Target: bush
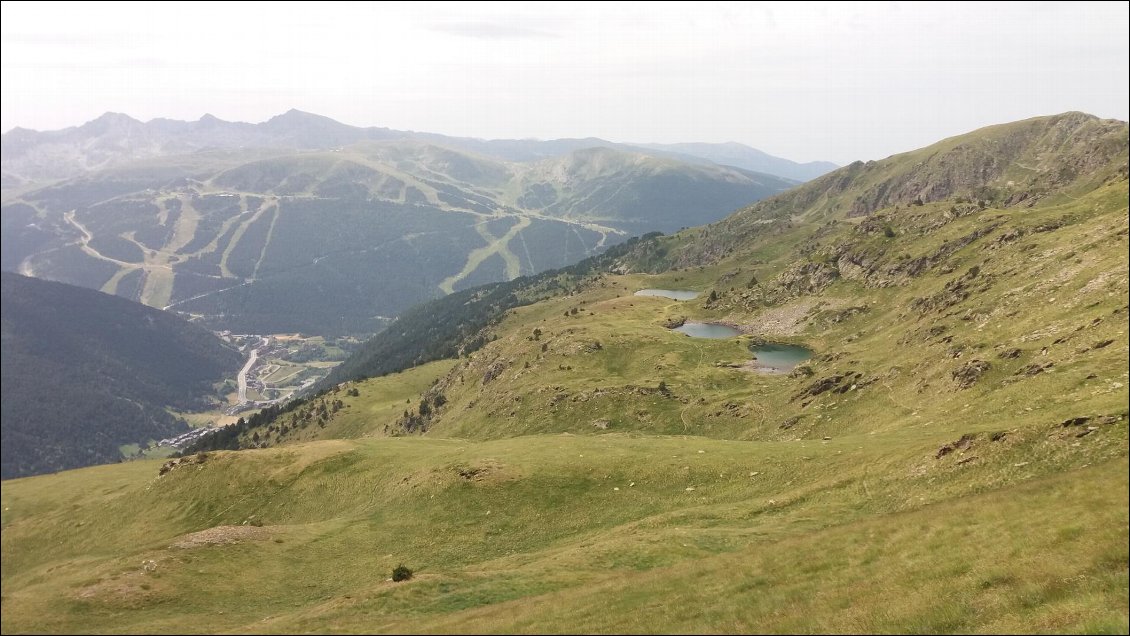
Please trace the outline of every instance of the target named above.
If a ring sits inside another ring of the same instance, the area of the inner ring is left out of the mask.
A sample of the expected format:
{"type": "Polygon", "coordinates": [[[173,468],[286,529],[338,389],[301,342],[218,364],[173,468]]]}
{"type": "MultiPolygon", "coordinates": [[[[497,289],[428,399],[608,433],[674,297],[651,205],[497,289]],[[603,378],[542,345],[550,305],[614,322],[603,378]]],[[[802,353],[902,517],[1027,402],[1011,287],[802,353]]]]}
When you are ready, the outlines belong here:
{"type": "Polygon", "coordinates": [[[395,582],[399,582],[408,580],[412,578],[413,574],[412,570],[401,564],[394,569],[392,575],[392,580],[395,582]]]}

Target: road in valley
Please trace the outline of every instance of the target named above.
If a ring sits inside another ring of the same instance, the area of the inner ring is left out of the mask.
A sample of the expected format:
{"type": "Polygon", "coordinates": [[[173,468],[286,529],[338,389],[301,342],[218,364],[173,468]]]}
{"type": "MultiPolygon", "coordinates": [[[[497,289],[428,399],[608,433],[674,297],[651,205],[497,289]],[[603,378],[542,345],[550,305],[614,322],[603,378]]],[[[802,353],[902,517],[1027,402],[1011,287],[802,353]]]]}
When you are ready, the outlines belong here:
{"type": "Polygon", "coordinates": [[[255,365],[259,354],[260,347],[266,347],[269,343],[269,338],[261,338],[260,343],[257,347],[252,348],[247,362],[237,376],[238,386],[238,400],[239,404],[243,404],[247,402],[247,375],[255,365]]]}

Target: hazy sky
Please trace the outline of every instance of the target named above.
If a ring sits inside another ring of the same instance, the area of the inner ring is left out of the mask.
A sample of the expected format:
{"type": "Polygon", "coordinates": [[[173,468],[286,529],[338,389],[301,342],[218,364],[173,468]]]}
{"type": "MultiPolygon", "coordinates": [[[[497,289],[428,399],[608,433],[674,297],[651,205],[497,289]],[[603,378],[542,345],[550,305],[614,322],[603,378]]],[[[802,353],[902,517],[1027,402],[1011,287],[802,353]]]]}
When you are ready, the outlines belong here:
{"type": "Polygon", "coordinates": [[[56,3],[2,2],[2,128],[54,129],[80,124],[110,110],[142,118],[196,119],[207,112],[223,119],[259,122],[294,107],[353,124],[488,138],[597,136],[620,142],[738,141],[796,161],[882,158],[984,125],[1071,110],[1128,119],[1128,3],[856,3],[623,4],[447,3],[56,3]]]}

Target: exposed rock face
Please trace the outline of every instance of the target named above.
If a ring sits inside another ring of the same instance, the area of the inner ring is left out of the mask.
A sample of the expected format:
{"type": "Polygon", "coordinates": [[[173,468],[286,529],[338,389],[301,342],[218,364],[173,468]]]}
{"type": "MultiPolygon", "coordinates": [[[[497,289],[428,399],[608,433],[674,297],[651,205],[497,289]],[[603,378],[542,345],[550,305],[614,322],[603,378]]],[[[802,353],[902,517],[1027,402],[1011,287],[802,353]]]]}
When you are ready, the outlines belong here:
{"type": "Polygon", "coordinates": [[[971,360],[952,372],[952,377],[960,389],[965,389],[974,385],[984,373],[988,371],[991,367],[990,362],[979,360],[971,360]]]}
{"type": "MultiPolygon", "coordinates": [[[[815,397],[827,392],[842,394],[867,387],[878,380],[874,377],[865,378],[861,372],[848,371],[843,373],[839,373],[818,380],[793,396],[792,400],[815,397]]],[[[810,403],[806,401],[801,405],[804,406],[810,403]]]]}
{"type": "Polygon", "coordinates": [[[773,282],[774,286],[787,292],[791,295],[814,294],[820,293],[840,277],[840,272],[834,263],[814,262],[796,264],[782,272],[773,282]]]}
{"type": "Polygon", "coordinates": [[[484,374],[482,382],[484,386],[489,383],[500,375],[505,368],[505,365],[501,362],[496,361],[487,368],[484,374]]]}
{"type": "Polygon", "coordinates": [[[965,274],[946,283],[943,290],[931,296],[923,298],[916,298],[912,303],[912,308],[923,313],[934,311],[941,311],[963,301],[976,291],[983,291],[991,284],[991,280],[987,278],[982,280],[980,285],[975,287],[972,282],[980,276],[980,268],[974,265],[965,274]]]}

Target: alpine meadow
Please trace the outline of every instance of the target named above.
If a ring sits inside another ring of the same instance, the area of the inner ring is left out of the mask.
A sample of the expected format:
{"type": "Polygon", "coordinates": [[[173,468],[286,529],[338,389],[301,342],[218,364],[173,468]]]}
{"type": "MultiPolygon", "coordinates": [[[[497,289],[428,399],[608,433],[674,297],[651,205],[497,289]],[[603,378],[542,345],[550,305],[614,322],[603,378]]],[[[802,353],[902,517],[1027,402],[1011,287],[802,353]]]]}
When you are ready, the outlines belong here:
{"type": "MultiPolygon", "coordinates": [[[[1018,106],[1011,121],[955,129],[964,112],[1001,113],[971,86],[987,77],[1044,79],[1057,67],[1039,61],[1050,18],[1080,60],[1099,60],[1095,33],[1118,32],[1127,7],[1093,2],[1076,14],[1055,3],[1023,15],[1004,5],[899,7],[710,3],[692,8],[545,3],[539,18],[514,5],[473,4],[437,18],[416,7],[329,5],[326,15],[361,17],[415,52],[371,68],[405,84],[403,93],[375,90],[390,78],[356,75],[356,102],[400,127],[461,120],[430,132],[340,123],[350,101],[333,93],[296,104],[343,104],[333,119],[293,109],[257,124],[218,118],[142,120],[112,111],[78,126],[33,131],[34,113],[6,100],[2,166],[3,374],[0,631],[4,633],[1126,633],[1130,628],[1130,144],[1122,79],[1092,93],[1113,99],[1110,113],[1018,106]],[[943,40],[934,30],[999,17],[1039,31],[935,49],[939,60],[970,74],[908,130],[889,119],[895,88],[850,111],[859,127],[822,128],[823,103],[725,102],[753,78],[848,108],[856,94],[908,70],[876,54],[879,35],[919,27],[922,47],[906,54],[930,96],[951,77],[922,50],[943,40]],[[733,126],[732,113],[765,136],[871,138],[906,144],[897,155],[860,148],[855,161],[796,161],[768,154],[715,127],[733,126]],[[973,63],[963,54],[1023,41],[1032,60],[973,63]],[[851,50],[861,89],[811,69],[838,63],[851,50]],[[570,136],[523,136],[559,124],[610,122],[570,136]],[[576,72],[592,84],[585,98],[552,87],[576,72]],[[615,83],[642,84],[658,84],[627,107],[615,83]],[[680,134],[638,133],[653,116],[680,134]],[[952,135],[909,145],[941,121],[952,135]],[[748,61],[771,52],[781,67],[771,73],[748,61]],[[515,127],[513,138],[487,138],[492,122],[515,127]],[[557,110],[537,100],[541,89],[570,105],[557,110]],[[452,42],[442,63],[424,46],[452,42]],[[483,87],[463,92],[456,68],[483,87]],[[683,97],[700,89],[714,111],[683,97]]],[[[217,113],[263,101],[275,114],[283,75],[255,78],[216,68],[214,82],[250,82],[241,103],[216,90],[217,113]]],[[[279,37],[319,34],[318,4],[307,4],[311,25],[276,22],[279,37]]],[[[1084,101],[1086,81],[1127,59],[1124,40],[1109,64],[1065,81],[1084,101]]],[[[359,31],[345,22],[321,45],[346,52],[359,31]]],[[[265,69],[248,44],[222,43],[246,69],[265,69]]],[[[40,50],[34,31],[5,31],[6,46],[40,50]]],[[[110,46],[145,77],[141,44],[110,46]]],[[[156,103],[129,93],[105,96],[143,114],[156,103]]],[[[307,96],[328,81],[296,61],[310,85],[292,89],[307,96]]],[[[192,63],[166,67],[195,87],[192,63]]],[[[5,47],[5,76],[24,69],[5,47]]],[[[1061,90],[1045,104],[1072,103],[1061,90]]]]}

